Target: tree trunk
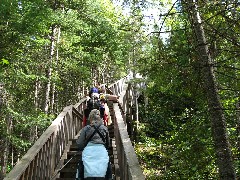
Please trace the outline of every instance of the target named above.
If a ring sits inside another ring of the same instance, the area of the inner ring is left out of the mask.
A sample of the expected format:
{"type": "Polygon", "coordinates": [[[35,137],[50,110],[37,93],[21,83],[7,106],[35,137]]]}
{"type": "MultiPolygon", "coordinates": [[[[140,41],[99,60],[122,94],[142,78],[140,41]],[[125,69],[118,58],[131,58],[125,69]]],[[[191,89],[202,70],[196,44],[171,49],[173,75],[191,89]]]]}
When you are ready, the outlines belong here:
{"type": "MultiPolygon", "coordinates": [[[[56,96],[55,98],[56,92],[55,94],[56,86],[54,82],[52,85],[52,91],[51,95],[52,93],[51,102],[51,113],[57,113],[56,110],[55,100],[56,96]]],[[[58,67],[59,55],[59,51],[57,45],[58,45],[60,41],[60,37],[61,33],[60,27],[56,27],[56,31],[54,35],[56,34],[57,35],[56,48],[57,46],[56,51],[56,67],[58,67]]],[[[55,70],[58,71],[58,68],[55,70]]],[[[54,52],[53,53],[54,55],[54,52]]]]}
{"type": "MultiPolygon", "coordinates": [[[[4,104],[3,101],[4,97],[3,99],[3,88],[4,86],[1,82],[0,85],[0,123],[3,123],[4,119],[2,114],[3,104],[4,104]]],[[[0,167],[3,167],[0,170],[0,180],[2,180],[5,174],[5,170],[4,167],[6,163],[5,164],[5,160],[6,158],[4,153],[2,153],[0,156],[0,167]]],[[[1,137],[0,142],[1,146],[0,147],[0,151],[3,152],[5,152],[5,149],[4,149],[6,145],[5,142],[6,142],[6,138],[5,138],[2,136],[0,136],[1,137]]]]}
{"type": "MultiPolygon", "coordinates": [[[[133,85],[133,102],[134,106],[133,115],[133,127],[134,125],[133,130],[134,134],[133,135],[134,142],[135,144],[138,143],[139,139],[138,138],[138,128],[139,122],[138,115],[138,111],[137,90],[136,73],[135,68],[133,68],[132,73],[133,71],[133,80],[134,78],[133,85]]],[[[133,60],[132,65],[133,63],[133,67],[136,67],[137,66],[136,57],[137,51],[136,53],[137,49],[137,48],[134,44],[133,51],[133,58],[132,58],[133,60]]]]}
{"type": "Polygon", "coordinates": [[[192,0],[185,0],[185,5],[186,5],[189,17],[192,23],[193,30],[196,36],[197,45],[197,49],[199,54],[199,62],[201,70],[201,74],[206,96],[208,100],[208,104],[210,117],[212,126],[212,131],[215,148],[216,151],[217,163],[219,170],[220,179],[225,180],[236,179],[236,176],[232,161],[231,152],[226,129],[226,122],[223,111],[218,92],[216,80],[213,68],[212,60],[210,56],[207,44],[205,37],[205,33],[202,25],[200,15],[198,11],[197,6],[192,0]]]}
{"type": "Polygon", "coordinates": [[[1,151],[0,160],[0,168],[1,166],[0,173],[0,178],[4,177],[5,176],[7,172],[7,168],[9,153],[9,142],[8,138],[5,138],[11,134],[12,124],[12,120],[8,115],[7,117],[3,115],[3,110],[4,106],[7,106],[6,99],[6,95],[4,91],[4,84],[2,83],[0,83],[0,122],[4,128],[2,129],[6,131],[4,133],[0,135],[1,139],[0,140],[0,153],[1,151]]]}
{"type": "MultiPolygon", "coordinates": [[[[34,98],[34,103],[35,109],[36,111],[39,107],[39,99],[38,94],[39,96],[40,82],[38,78],[37,78],[35,82],[34,98]]],[[[35,141],[38,137],[38,132],[37,134],[38,130],[37,132],[38,127],[36,126],[32,126],[30,130],[30,133],[29,140],[31,143],[35,142],[35,141]]]]}
{"type": "Polygon", "coordinates": [[[52,70],[52,66],[55,50],[55,36],[57,28],[58,27],[54,26],[52,28],[51,40],[50,55],[50,59],[48,65],[47,76],[48,82],[46,86],[45,97],[44,112],[47,113],[49,112],[50,102],[50,96],[51,84],[52,70]]]}
{"type": "Polygon", "coordinates": [[[237,152],[237,158],[240,159],[240,101],[238,101],[236,105],[237,112],[236,113],[237,125],[236,129],[237,133],[237,146],[238,152],[237,150],[238,154],[237,152]]]}
{"type": "Polygon", "coordinates": [[[3,174],[1,175],[6,176],[7,172],[8,157],[9,155],[9,144],[8,140],[5,140],[3,144],[3,151],[2,151],[3,153],[1,163],[1,168],[2,166],[1,171],[0,175],[1,174],[3,174]]]}
{"type": "MultiPolygon", "coordinates": [[[[10,150],[9,147],[9,141],[6,137],[2,142],[3,142],[1,152],[2,152],[1,159],[1,172],[0,174],[3,174],[3,176],[6,176],[7,172],[7,168],[9,155],[10,150]]],[[[10,136],[12,132],[12,118],[8,116],[8,117],[5,118],[6,134],[6,136],[10,136]]]]}
{"type": "Polygon", "coordinates": [[[40,83],[39,78],[37,78],[35,84],[34,99],[34,103],[36,111],[39,107],[39,99],[38,94],[39,96],[40,83]]]}

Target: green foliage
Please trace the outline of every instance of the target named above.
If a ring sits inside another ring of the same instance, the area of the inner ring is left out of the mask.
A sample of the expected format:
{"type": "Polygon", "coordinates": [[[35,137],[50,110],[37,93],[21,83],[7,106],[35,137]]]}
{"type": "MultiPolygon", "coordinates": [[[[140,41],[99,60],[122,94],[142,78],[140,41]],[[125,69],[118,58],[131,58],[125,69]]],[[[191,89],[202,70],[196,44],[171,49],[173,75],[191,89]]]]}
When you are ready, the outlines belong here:
{"type": "MultiPolygon", "coordinates": [[[[207,111],[206,98],[202,90],[202,84],[200,74],[200,67],[196,60],[198,53],[194,51],[198,44],[194,44],[194,35],[191,30],[186,14],[181,13],[183,10],[179,2],[169,13],[165,20],[166,30],[170,31],[169,39],[163,42],[159,38],[159,36],[151,36],[151,45],[148,47],[146,56],[140,59],[140,72],[147,77],[147,91],[145,92],[148,99],[148,104],[140,106],[140,119],[143,128],[139,131],[141,144],[136,149],[142,164],[145,173],[148,179],[218,179],[218,170],[216,166],[215,152],[211,132],[211,127],[207,111]],[[150,156],[156,153],[165,160],[161,160],[155,156],[150,156]],[[156,159],[160,161],[158,165],[152,161],[156,159]],[[157,141],[160,146],[153,143],[157,141]],[[150,147],[151,151],[145,151],[150,147]]],[[[237,9],[235,5],[230,3],[223,4],[219,2],[209,3],[200,3],[199,9],[206,21],[203,22],[209,47],[209,52],[212,58],[222,104],[227,122],[227,128],[230,140],[235,166],[239,175],[239,162],[238,158],[239,132],[236,127],[239,127],[239,114],[237,110],[239,103],[239,65],[236,54],[238,52],[235,39],[239,39],[238,28],[233,29],[235,20],[240,18],[236,13],[237,9]]],[[[156,24],[155,31],[159,31],[159,27],[156,24]]]]}
{"type": "MultiPolygon", "coordinates": [[[[199,74],[200,69],[196,61],[197,56],[193,36],[186,14],[182,13],[181,2],[177,3],[165,20],[165,30],[170,31],[169,40],[163,41],[155,34],[146,35],[143,30],[147,28],[143,22],[144,15],[142,10],[157,1],[128,1],[130,16],[123,16],[120,11],[116,11],[110,0],[89,0],[85,1],[75,0],[45,1],[39,0],[33,1],[27,0],[19,1],[14,0],[0,2],[0,40],[1,53],[0,58],[0,78],[4,88],[0,97],[3,102],[0,111],[1,140],[7,139],[14,150],[14,162],[20,153],[21,157],[33,143],[30,132],[37,128],[38,138],[56,116],[50,114],[58,114],[67,105],[78,101],[80,87],[88,87],[92,82],[93,71],[97,72],[100,80],[105,73],[108,78],[107,82],[112,82],[125,75],[128,70],[138,72],[147,77],[147,87],[146,94],[149,100],[147,107],[141,106],[139,115],[141,124],[140,141],[136,148],[141,164],[148,179],[217,179],[217,172],[206,103],[206,98],[202,91],[202,84],[199,74]],[[45,114],[43,106],[46,94],[46,86],[49,80],[51,84],[50,96],[56,100],[49,114],[45,114]],[[53,41],[54,43],[55,53],[51,58],[50,51],[53,41]],[[49,69],[51,69],[51,76],[49,79],[49,69]]],[[[238,134],[237,125],[239,116],[236,110],[236,106],[239,102],[239,35],[238,16],[239,8],[229,4],[214,3],[201,4],[200,9],[204,20],[209,46],[209,52],[213,58],[213,63],[217,77],[222,102],[227,121],[227,125],[233,152],[234,159],[239,159],[238,134]]],[[[159,9],[170,6],[168,1],[161,1],[159,9]]],[[[156,22],[154,31],[158,32],[162,23],[156,22]]],[[[239,160],[234,162],[238,168],[239,160]]]]}
{"type": "MultiPolygon", "coordinates": [[[[0,44],[1,49],[0,60],[0,78],[3,89],[0,93],[1,106],[0,113],[1,142],[10,142],[9,151],[13,150],[14,157],[13,158],[14,163],[21,157],[34,142],[45,130],[50,125],[56,114],[60,113],[63,107],[78,102],[79,98],[84,96],[83,91],[91,85],[93,71],[98,71],[99,76],[103,74],[108,77],[107,82],[111,83],[126,74],[127,69],[126,64],[129,46],[126,42],[126,32],[119,32],[119,28],[122,24],[121,19],[124,19],[121,13],[116,11],[111,1],[107,0],[101,1],[102,0],[95,1],[91,0],[83,1],[76,0],[70,1],[63,0],[59,1],[36,1],[25,0],[21,1],[3,1],[0,5],[0,32],[1,41],[0,44]],[[48,105],[51,106],[48,114],[44,114],[44,105],[46,98],[46,89],[48,81],[50,84],[50,101],[48,105]]],[[[11,160],[10,154],[8,159],[11,160]]],[[[104,77],[98,77],[100,79],[104,77]]]]}
{"type": "Polygon", "coordinates": [[[140,108],[142,125],[140,129],[140,140],[141,144],[137,145],[136,150],[137,153],[144,169],[144,172],[148,179],[208,179],[215,179],[217,176],[217,172],[214,161],[215,161],[214,151],[211,136],[211,132],[210,123],[205,112],[201,110],[196,109],[196,103],[194,103],[194,97],[174,96],[176,94],[166,94],[158,92],[153,88],[151,93],[148,95],[149,101],[147,108],[140,108]],[[157,97],[159,98],[151,98],[151,96],[157,97]]]}
{"type": "Polygon", "coordinates": [[[2,57],[0,64],[3,65],[8,65],[9,63],[9,61],[7,59],[3,58],[2,57]]]}

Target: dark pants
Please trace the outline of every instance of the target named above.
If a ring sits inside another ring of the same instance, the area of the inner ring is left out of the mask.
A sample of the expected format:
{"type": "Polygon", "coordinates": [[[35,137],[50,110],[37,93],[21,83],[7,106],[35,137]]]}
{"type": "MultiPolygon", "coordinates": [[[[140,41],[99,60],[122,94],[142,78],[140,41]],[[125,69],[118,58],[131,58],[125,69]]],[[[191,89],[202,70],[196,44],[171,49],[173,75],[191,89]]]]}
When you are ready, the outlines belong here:
{"type": "Polygon", "coordinates": [[[89,177],[84,179],[84,167],[83,162],[81,159],[78,164],[78,173],[79,171],[78,176],[79,177],[75,179],[77,180],[108,180],[112,178],[112,171],[111,164],[109,161],[108,166],[105,178],[101,177],[89,177]]]}
{"type": "Polygon", "coordinates": [[[77,167],[78,171],[78,178],[75,179],[77,180],[84,180],[84,169],[83,162],[84,161],[80,160],[77,167]]]}
{"type": "Polygon", "coordinates": [[[111,164],[109,161],[108,166],[105,178],[105,179],[109,180],[108,179],[112,178],[112,171],[111,164]]]}

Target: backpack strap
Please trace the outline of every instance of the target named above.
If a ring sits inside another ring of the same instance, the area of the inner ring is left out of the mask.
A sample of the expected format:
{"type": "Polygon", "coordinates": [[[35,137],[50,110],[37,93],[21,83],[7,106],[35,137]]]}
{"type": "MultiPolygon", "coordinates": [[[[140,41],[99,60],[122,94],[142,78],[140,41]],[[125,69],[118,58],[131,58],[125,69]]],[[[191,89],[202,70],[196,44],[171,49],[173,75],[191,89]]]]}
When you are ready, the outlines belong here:
{"type": "Polygon", "coordinates": [[[95,130],[87,140],[85,143],[85,146],[83,147],[86,147],[88,143],[92,138],[95,134],[97,132],[96,129],[95,130]]]}
{"type": "MultiPolygon", "coordinates": [[[[88,143],[92,138],[95,134],[96,133],[98,133],[101,138],[102,139],[104,143],[106,148],[108,148],[109,145],[107,140],[107,143],[103,135],[99,130],[99,128],[100,126],[97,127],[93,125],[94,129],[95,129],[93,133],[91,135],[87,140],[85,143],[85,147],[86,147],[88,143]]],[[[108,139],[108,136],[106,132],[107,137],[108,139]]]]}
{"type": "Polygon", "coordinates": [[[99,130],[99,129],[94,126],[95,130],[100,136],[104,143],[106,148],[107,149],[109,145],[107,139],[108,139],[108,135],[106,131],[104,130],[106,132],[107,138],[105,139],[103,135],[99,130]]]}

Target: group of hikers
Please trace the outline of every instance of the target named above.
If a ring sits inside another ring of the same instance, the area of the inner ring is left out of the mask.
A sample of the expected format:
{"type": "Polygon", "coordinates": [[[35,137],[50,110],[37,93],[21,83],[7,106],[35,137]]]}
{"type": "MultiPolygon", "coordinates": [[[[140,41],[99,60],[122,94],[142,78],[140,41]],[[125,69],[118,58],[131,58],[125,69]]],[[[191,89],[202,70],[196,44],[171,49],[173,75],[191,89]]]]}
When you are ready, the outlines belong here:
{"type": "Polygon", "coordinates": [[[82,152],[80,162],[79,160],[76,176],[76,180],[112,180],[113,178],[110,160],[108,153],[110,143],[109,132],[107,126],[111,122],[109,121],[110,117],[109,112],[107,106],[107,100],[109,97],[117,100],[118,96],[106,94],[106,90],[105,86],[101,86],[98,82],[94,87],[90,89],[88,96],[87,103],[87,107],[84,112],[83,127],[80,133],[79,137],[76,141],[80,152],[82,152]]]}
{"type": "Polygon", "coordinates": [[[94,87],[91,88],[88,94],[87,104],[87,108],[84,111],[83,127],[89,124],[88,118],[89,114],[92,109],[99,109],[101,117],[103,120],[104,125],[107,126],[110,122],[109,110],[107,106],[106,105],[107,97],[110,95],[106,94],[106,89],[105,85],[100,85],[100,83],[96,83],[94,87]]]}

